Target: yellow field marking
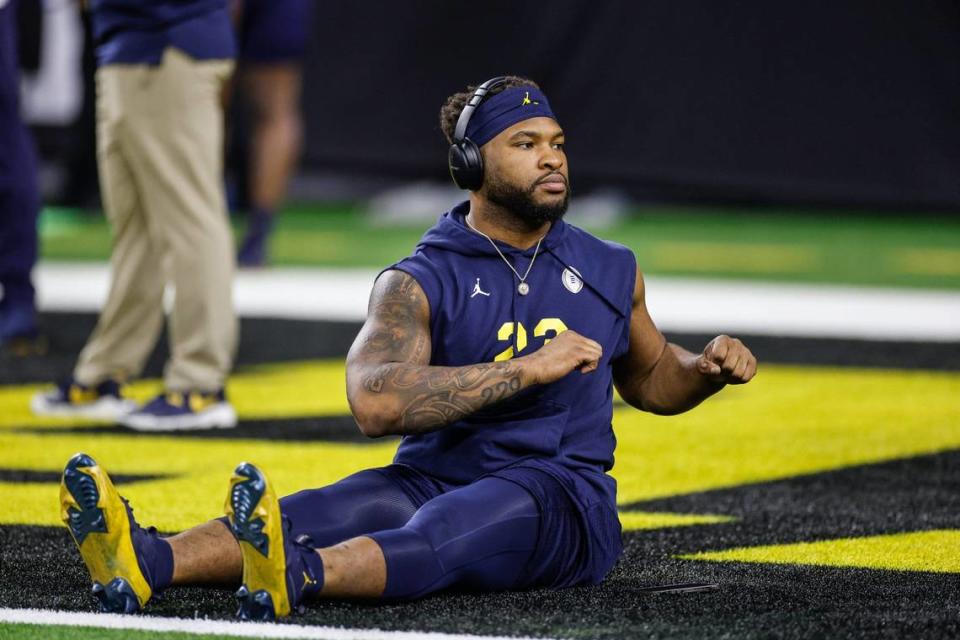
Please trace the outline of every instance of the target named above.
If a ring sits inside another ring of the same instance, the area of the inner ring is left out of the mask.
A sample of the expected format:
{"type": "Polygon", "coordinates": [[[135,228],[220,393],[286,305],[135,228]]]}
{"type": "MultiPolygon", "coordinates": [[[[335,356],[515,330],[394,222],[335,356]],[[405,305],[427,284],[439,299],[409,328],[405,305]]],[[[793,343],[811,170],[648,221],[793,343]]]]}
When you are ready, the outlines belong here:
{"type": "Polygon", "coordinates": [[[900,271],[911,274],[920,275],[960,275],[960,250],[956,249],[921,248],[895,250],[891,257],[895,267],[900,271]]]}
{"type": "MultiPolygon", "coordinates": [[[[60,472],[69,457],[80,450],[89,453],[110,474],[174,474],[179,477],[118,485],[121,494],[129,499],[140,522],[154,525],[165,531],[177,531],[220,515],[233,469],[242,461],[252,461],[267,473],[280,495],[286,495],[302,489],[325,486],[361,469],[389,464],[396,446],[394,442],[370,445],[230,440],[199,440],[166,436],[116,435],[105,436],[71,435],[25,435],[0,432],[0,467],[60,472]]],[[[1,483],[0,489],[7,507],[0,516],[2,524],[59,525],[56,484],[35,484],[1,483]]]]}
{"type": "Polygon", "coordinates": [[[747,272],[769,273],[774,272],[797,272],[810,270],[820,264],[820,254],[814,247],[771,243],[762,244],[750,243],[733,244],[727,243],[687,242],[662,242],[653,246],[650,255],[650,267],[665,270],[747,272]]]}
{"type": "MultiPolygon", "coordinates": [[[[668,418],[652,416],[625,407],[614,410],[614,423],[619,443],[614,476],[618,479],[620,504],[773,480],[844,467],[960,448],[960,374],[761,365],[760,375],[750,385],[729,388],[688,414],[668,418]]],[[[132,501],[142,521],[173,531],[219,514],[229,477],[236,464],[245,460],[259,464],[270,475],[281,495],[304,488],[323,486],[359,469],[389,463],[396,441],[365,445],[250,440],[202,439],[130,434],[102,434],[95,428],[73,434],[23,434],[0,428],[0,468],[58,472],[73,453],[87,451],[111,473],[150,474],[179,474],[183,477],[134,483],[119,487],[132,501]]],[[[347,414],[341,361],[265,366],[236,375],[230,386],[242,417],[347,414]]],[[[56,485],[6,483],[0,487],[9,508],[0,512],[0,523],[56,523],[56,485]]],[[[9,427],[34,424],[10,417],[0,403],[0,423],[9,427]]],[[[25,407],[27,396],[20,387],[0,390],[3,403],[18,393],[25,407]]],[[[648,525],[654,520],[627,513],[624,526],[648,525]]],[[[59,420],[44,424],[76,424],[59,420]]]]}
{"type": "Polygon", "coordinates": [[[735,562],[814,565],[876,569],[949,573],[960,573],[960,530],[933,530],[928,531],[777,545],[739,548],[722,551],[707,552],[678,556],[682,559],[735,562]]]}
{"type": "Polygon", "coordinates": [[[682,514],[659,512],[619,512],[619,519],[624,530],[638,530],[655,529],[684,526],[732,522],[737,519],[729,516],[690,514],[682,514]]]}
{"type": "Polygon", "coordinates": [[[296,362],[265,365],[247,369],[230,378],[228,391],[232,402],[241,418],[272,418],[306,416],[345,415],[350,414],[346,394],[344,359],[296,362]]]}
{"type": "MultiPolygon", "coordinates": [[[[228,394],[241,419],[272,418],[333,415],[344,415],[350,413],[346,397],[343,360],[323,360],[264,365],[246,368],[233,375],[228,382],[228,394]]],[[[52,385],[24,385],[0,387],[0,429],[7,427],[61,427],[66,424],[73,426],[96,425],[96,421],[80,421],[73,419],[35,417],[29,410],[30,399],[37,391],[48,389],[52,385]]],[[[162,390],[162,383],[157,380],[142,380],[129,385],[125,393],[136,401],[145,401],[162,390]]]]}
{"type": "Polygon", "coordinates": [[[620,504],[722,488],[960,448],[960,374],[952,373],[774,366],[761,364],[759,375],[748,385],[727,388],[689,413],[672,417],[651,416],[626,407],[615,409],[614,422],[618,444],[613,474],[618,482],[620,504]]]}

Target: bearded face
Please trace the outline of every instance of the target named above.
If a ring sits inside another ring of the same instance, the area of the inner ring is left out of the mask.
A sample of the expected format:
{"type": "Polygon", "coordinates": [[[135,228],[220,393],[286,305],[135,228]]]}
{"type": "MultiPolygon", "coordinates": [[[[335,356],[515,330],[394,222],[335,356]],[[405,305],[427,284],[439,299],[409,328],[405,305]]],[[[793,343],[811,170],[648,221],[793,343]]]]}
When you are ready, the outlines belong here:
{"type": "Polygon", "coordinates": [[[570,191],[569,186],[559,195],[542,193],[542,186],[546,180],[559,181],[558,175],[567,184],[565,177],[558,173],[550,173],[545,176],[541,176],[531,183],[525,185],[512,182],[499,172],[490,172],[485,177],[486,196],[491,202],[510,211],[529,229],[537,229],[548,223],[555,222],[564,216],[568,208],[570,191]]]}

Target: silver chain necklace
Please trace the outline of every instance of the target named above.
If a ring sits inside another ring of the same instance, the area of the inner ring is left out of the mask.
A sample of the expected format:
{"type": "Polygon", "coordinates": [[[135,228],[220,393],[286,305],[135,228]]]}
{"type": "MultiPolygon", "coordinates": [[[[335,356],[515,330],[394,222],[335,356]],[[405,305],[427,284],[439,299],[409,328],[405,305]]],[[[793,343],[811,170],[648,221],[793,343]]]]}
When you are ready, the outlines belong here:
{"type": "Polygon", "coordinates": [[[472,226],[465,215],[463,220],[469,228],[487,239],[491,244],[501,258],[519,280],[517,290],[520,295],[525,296],[530,292],[530,286],[525,281],[531,270],[535,260],[538,255],[540,245],[546,234],[538,239],[533,257],[532,257],[525,273],[521,276],[519,273],[501,251],[493,239],[486,234],[472,226]]]}

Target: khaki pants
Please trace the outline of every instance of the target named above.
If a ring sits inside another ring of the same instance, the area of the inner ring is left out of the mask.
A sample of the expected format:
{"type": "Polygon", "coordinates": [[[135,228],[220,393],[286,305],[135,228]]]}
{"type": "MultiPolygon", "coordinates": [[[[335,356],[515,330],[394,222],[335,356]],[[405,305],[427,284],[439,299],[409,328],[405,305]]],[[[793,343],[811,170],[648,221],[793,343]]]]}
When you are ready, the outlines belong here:
{"type": "Polygon", "coordinates": [[[166,389],[212,391],[222,387],[232,365],[237,339],[237,322],[232,303],[232,279],[235,266],[233,241],[227,217],[222,182],[223,133],[222,88],[233,69],[232,60],[196,61],[174,48],[167,48],[161,65],[107,65],[96,71],[98,163],[105,212],[113,230],[112,277],[109,295],[94,331],[80,355],[73,375],[81,384],[95,384],[110,376],[122,380],[139,375],[163,328],[163,291],[169,283],[176,290],[169,322],[171,355],[164,372],[166,389]]]}

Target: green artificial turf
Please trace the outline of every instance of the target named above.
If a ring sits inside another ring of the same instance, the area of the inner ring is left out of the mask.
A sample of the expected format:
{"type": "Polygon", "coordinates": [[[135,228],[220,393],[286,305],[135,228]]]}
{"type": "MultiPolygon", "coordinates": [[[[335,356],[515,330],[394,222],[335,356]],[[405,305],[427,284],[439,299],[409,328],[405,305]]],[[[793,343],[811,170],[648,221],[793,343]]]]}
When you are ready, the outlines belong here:
{"type": "MultiPolygon", "coordinates": [[[[622,243],[634,249],[642,270],[647,274],[777,281],[959,289],[960,285],[960,220],[941,215],[871,214],[867,212],[850,212],[662,206],[637,207],[627,218],[603,229],[587,228],[601,237],[622,243]]],[[[357,205],[292,206],[279,218],[271,249],[272,264],[379,268],[409,254],[429,222],[394,227],[380,224],[357,205]]],[[[110,248],[109,230],[101,214],[61,209],[46,209],[41,220],[42,258],[58,260],[107,260],[110,248]]],[[[234,224],[238,233],[244,224],[239,218],[234,224]]]]}
{"type": "Polygon", "coordinates": [[[235,636],[205,635],[174,632],[142,631],[127,629],[112,629],[85,627],[0,623],[0,639],[7,640],[160,640],[229,640],[235,636]]]}

